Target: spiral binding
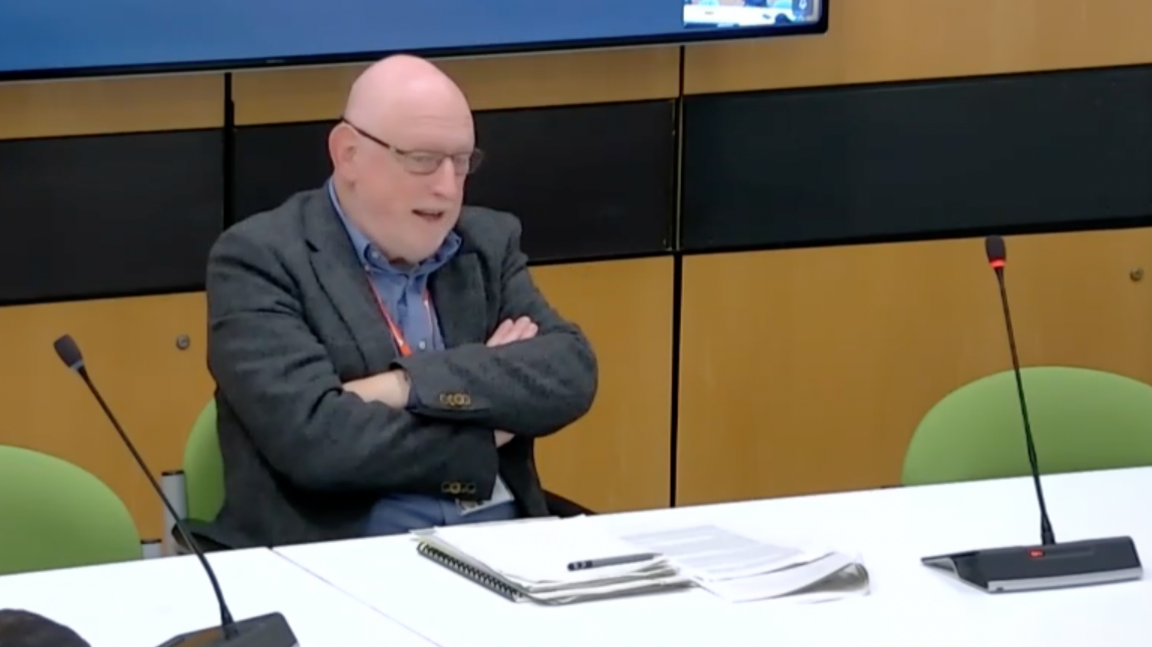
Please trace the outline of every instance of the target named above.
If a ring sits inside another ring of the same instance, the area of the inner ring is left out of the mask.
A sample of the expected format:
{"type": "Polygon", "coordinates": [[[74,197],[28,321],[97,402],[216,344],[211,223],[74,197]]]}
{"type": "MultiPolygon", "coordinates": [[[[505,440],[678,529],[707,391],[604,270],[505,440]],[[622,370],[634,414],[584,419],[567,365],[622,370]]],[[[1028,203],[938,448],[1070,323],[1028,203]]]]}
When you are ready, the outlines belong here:
{"type": "Polygon", "coordinates": [[[419,542],[417,549],[418,553],[425,557],[430,559],[480,585],[513,601],[519,601],[524,597],[523,593],[499,578],[454,557],[425,542],[419,542]]]}

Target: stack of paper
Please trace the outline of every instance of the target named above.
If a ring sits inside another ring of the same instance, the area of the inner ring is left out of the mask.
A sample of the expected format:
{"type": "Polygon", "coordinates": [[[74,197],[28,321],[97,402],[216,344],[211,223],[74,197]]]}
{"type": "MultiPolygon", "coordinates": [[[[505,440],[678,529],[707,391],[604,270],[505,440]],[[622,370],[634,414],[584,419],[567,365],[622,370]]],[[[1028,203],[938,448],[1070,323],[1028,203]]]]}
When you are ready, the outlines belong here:
{"type": "Polygon", "coordinates": [[[683,576],[675,565],[657,551],[644,551],[620,539],[586,517],[575,517],[570,519],[452,526],[414,532],[416,539],[451,558],[437,560],[447,567],[497,592],[510,587],[509,598],[549,604],[558,604],[663,591],[691,586],[693,581],[683,576]],[[603,560],[626,562],[621,564],[570,570],[569,564],[592,561],[595,565],[603,560]]]}
{"type": "Polygon", "coordinates": [[[627,535],[622,539],[639,549],[662,553],[681,568],[682,572],[703,588],[729,601],[737,602],[786,597],[790,599],[809,601],[824,601],[869,593],[869,576],[862,563],[841,553],[825,549],[783,547],[755,540],[716,526],[706,525],[627,535]]]}

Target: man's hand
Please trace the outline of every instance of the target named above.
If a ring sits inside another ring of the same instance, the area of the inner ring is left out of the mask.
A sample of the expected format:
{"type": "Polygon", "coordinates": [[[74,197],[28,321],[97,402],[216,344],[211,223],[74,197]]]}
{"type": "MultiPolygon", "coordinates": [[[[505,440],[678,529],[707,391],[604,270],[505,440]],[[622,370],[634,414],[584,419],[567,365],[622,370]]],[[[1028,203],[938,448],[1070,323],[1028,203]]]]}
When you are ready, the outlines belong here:
{"type": "Polygon", "coordinates": [[[397,369],[369,377],[351,381],[343,385],[344,389],[359,396],[366,402],[379,402],[396,409],[402,409],[406,407],[409,399],[410,383],[406,372],[401,369],[397,369]]]}
{"type": "Polygon", "coordinates": [[[497,448],[501,447],[511,441],[514,437],[514,435],[508,432],[498,430],[494,432],[495,441],[497,448]]]}
{"type": "Polygon", "coordinates": [[[538,331],[538,327],[529,317],[521,317],[515,320],[507,319],[499,325],[487,342],[487,347],[495,347],[518,341],[534,338],[538,331]]]}

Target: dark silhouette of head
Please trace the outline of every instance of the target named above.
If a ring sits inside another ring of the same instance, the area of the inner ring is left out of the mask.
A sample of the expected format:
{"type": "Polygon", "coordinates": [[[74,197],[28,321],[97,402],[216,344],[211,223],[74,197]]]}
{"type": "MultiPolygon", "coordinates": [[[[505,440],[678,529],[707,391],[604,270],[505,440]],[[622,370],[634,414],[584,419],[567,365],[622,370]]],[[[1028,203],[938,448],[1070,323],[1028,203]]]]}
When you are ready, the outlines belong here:
{"type": "Polygon", "coordinates": [[[0,609],[0,647],[91,647],[89,643],[72,630],[40,615],[23,610],[9,609],[0,609]]]}

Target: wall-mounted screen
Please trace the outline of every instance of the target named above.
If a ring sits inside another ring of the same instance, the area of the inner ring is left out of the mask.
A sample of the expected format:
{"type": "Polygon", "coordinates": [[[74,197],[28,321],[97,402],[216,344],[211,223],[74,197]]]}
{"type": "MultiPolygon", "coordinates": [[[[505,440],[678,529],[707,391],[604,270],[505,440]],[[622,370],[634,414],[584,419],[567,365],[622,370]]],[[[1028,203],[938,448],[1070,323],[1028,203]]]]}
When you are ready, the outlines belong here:
{"type": "Polygon", "coordinates": [[[430,56],[476,55],[641,44],[676,43],[733,38],[825,32],[827,28],[827,0],[179,0],[0,0],[0,80],[102,75],[120,73],[243,68],[257,66],[369,60],[389,52],[407,52],[430,56]]]}

